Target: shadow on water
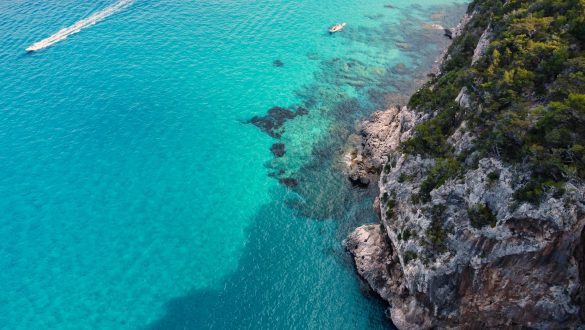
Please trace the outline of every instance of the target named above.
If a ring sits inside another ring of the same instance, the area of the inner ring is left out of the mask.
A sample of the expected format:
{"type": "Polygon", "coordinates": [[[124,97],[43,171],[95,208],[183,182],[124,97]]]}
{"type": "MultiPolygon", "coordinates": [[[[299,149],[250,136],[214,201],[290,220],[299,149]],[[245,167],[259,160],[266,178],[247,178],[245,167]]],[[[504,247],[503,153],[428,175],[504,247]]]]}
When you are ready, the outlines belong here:
{"type": "MultiPolygon", "coordinates": [[[[238,268],[223,281],[223,287],[210,289],[195,290],[184,296],[174,299],[167,303],[165,316],[149,326],[149,329],[243,329],[332,328],[346,329],[365,328],[378,329],[393,328],[384,315],[382,303],[376,304],[370,299],[377,299],[355,280],[351,261],[344,251],[339,239],[347,233],[349,226],[340,229],[336,221],[318,221],[296,218],[295,214],[281,202],[261,208],[248,231],[249,242],[243,251],[238,268]]],[[[368,220],[349,216],[343,221],[355,225],[368,220]]],[[[275,197],[287,193],[282,186],[275,189],[275,197]]],[[[372,214],[363,210],[356,207],[356,214],[372,214]]]]}
{"type": "MultiPolygon", "coordinates": [[[[166,303],[164,316],[147,327],[151,329],[226,329],[327,328],[346,329],[367,328],[375,329],[394,328],[384,315],[385,304],[357,279],[352,262],[340,243],[356,226],[377,221],[371,205],[377,193],[375,183],[366,189],[354,188],[341,171],[341,157],[345,151],[347,138],[354,132],[356,123],[374,111],[396,104],[405,104],[409,96],[426,80],[426,76],[440,52],[448,43],[440,31],[422,29],[422,15],[406,14],[405,19],[399,24],[380,23],[377,27],[356,27],[339,36],[355,43],[376,45],[377,50],[359,52],[345,58],[320,59],[319,54],[307,54],[308,60],[320,60],[321,68],[315,74],[315,82],[296,92],[302,102],[289,109],[307,109],[309,117],[316,113],[327,119],[326,132],[312,145],[308,156],[302,159],[291,159],[295,154],[289,145],[280,145],[288,135],[302,134],[303,130],[294,127],[297,118],[284,110],[274,111],[250,121],[274,136],[282,150],[267,166],[268,174],[289,185],[277,186],[272,192],[274,204],[262,206],[247,231],[247,241],[237,269],[222,281],[224,287],[195,290],[166,303]],[[376,63],[377,53],[399,48],[409,58],[403,63],[376,63]],[[289,164],[296,163],[302,164],[291,170],[289,164]]],[[[454,26],[465,10],[464,4],[427,9],[411,6],[406,12],[447,13],[439,19],[447,26],[454,26]]]]}

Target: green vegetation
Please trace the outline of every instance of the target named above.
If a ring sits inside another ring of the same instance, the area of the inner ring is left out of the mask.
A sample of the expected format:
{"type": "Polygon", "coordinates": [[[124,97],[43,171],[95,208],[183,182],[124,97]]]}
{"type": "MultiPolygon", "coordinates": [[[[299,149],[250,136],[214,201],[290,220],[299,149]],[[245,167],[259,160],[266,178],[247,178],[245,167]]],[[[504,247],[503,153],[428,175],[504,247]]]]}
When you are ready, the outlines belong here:
{"type": "Polygon", "coordinates": [[[489,225],[491,227],[495,227],[497,222],[497,218],[492,212],[490,208],[485,204],[478,204],[468,209],[468,215],[472,226],[479,229],[489,225]]]}
{"type": "MultiPolygon", "coordinates": [[[[415,129],[413,137],[409,140],[402,144],[402,148],[404,152],[414,154],[421,154],[436,157],[442,157],[451,154],[451,147],[447,144],[447,139],[457,127],[460,122],[458,117],[459,111],[457,104],[451,101],[450,104],[434,118],[418,125],[415,129]]],[[[454,96],[449,96],[453,100],[457,96],[457,92],[454,96]]]]}
{"type": "Polygon", "coordinates": [[[389,199],[391,200],[387,200],[386,205],[387,209],[386,212],[386,216],[387,220],[389,220],[393,217],[394,213],[394,208],[396,204],[396,201],[393,199],[389,199]]]}
{"type": "Polygon", "coordinates": [[[407,241],[412,237],[416,237],[417,235],[415,230],[413,229],[406,228],[400,233],[398,237],[403,240],[406,241],[407,241]]]}
{"type": "Polygon", "coordinates": [[[417,253],[414,251],[406,251],[403,256],[403,259],[406,266],[410,261],[417,259],[418,257],[417,253]]]}
{"type": "Polygon", "coordinates": [[[424,202],[430,201],[430,192],[434,189],[444,184],[446,180],[454,176],[460,172],[461,164],[456,160],[452,158],[445,159],[437,159],[435,166],[431,168],[427,174],[426,179],[422,182],[418,196],[417,200],[424,202]]]}
{"type": "Polygon", "coordinates": [[[521,188],[517,190],[514,194],[515,199],[522,202],[529,202],[535,204],[539,204],[543,196],[548,192],[552,192],[554,197],[558,198],[564,194],[565,190],[563,186],[563,182],[556,182],[545,177],[539,176],[534,178],[521,188]]]}
{"type": "Polygon", "coordinates": [[[434,251],[442,253],[447,251],[446,239],[448,234],[444,227],[444,219],[443,214],[445,210],[445,205],[434,205],[431,210],[431,225],[427,229],[425,233],[427,241],[426,244],[428,244],[432,247],[434,251]]]}
{"type": "Polygon", "coordinates": [[[491,183],[495,182],[495,181],[499,180],[500,177],[500,173],[496,171],[492,171],[494,172],[490,172],[487,176],[488,181],[491,183]]]}
{"type": "Polygon", "coordinates": [[[385,191],[382,195],[381,199],[382,203],[386,203],[388,201],[389,197],[388,193],[386,192],[385,191]]]}
{"type": "Polygon", "coordinates": [[[411,181],[416,178],[416,176],[415,174],[411,174],[409,175],[402,171],[397,180],[400,183],[402,183],[406,181],[411,181]]]}
{"type": "Polygon", "coordinates": [[[388,174],[392,168],[389,164],[385,164],[387,165],[384,165],[383,170],[384,174],[388,174]]]}
{"type": "Polygon", "coordinates": [[[487,174],[487,187],[489,188],[493,187],[500,177],[500,172],[498,171],[493,171],[487,174]]]}
{"type": "MultiPolygon", "coordinates": [[[[432,79],[411,98],[409,105],[413,109],[436,114],[433,118],[417,126],[412,138],[403,145],[403,152],[437,158],[437,165],[428,173],[418,196],[413,198],[424,202],[429,200],[429,192],[466,167],[466,155],[456,157],[446,141],[464,119],[469,129],[477,138],[475,145],[480,157],[496,157],[510,164],[521,164],[531,171],[532,179],[515,194],[518,200],[537,204],[546,193],[562,194],[564,183],[571,178],[585,179],[585,1],[581,0],[476,0],[469,6],[476,14],[462,35],[456,37],[449,51],[449,57],[442,66],[442,74],[432,79]],[[491,41],[485,54],[472,67],[471,58],[478,40],[488,25],[491,31],[491,41]],[[467,88],[473,109],[463,110],[453,101],[463,87],[467,88]]],[[[494,175],[487,178],[492,181],[498,180],[494,175]]]]}

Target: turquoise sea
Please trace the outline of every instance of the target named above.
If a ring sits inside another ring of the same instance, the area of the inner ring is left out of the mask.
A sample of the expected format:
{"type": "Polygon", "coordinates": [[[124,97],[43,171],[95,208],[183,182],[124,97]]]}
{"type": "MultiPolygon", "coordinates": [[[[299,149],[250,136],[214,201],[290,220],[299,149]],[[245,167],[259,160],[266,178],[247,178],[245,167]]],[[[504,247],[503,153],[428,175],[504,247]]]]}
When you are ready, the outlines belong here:
{"type": "Polygon", "coordinates": [[[340,171],[345,142],[358,120],[391,104],[405,104],[404,96],[418,86],[447,41],[440,30],[427,29],[431,22],[453,27],[465,11],[465,4],[442,0],[346,0],[232,0],[136,0],[118,12],[52,46],[35,53],[25,53],[24,48],[113,4],[117,0],[57,0],[35,1],[0,1],[0,284],[0,329],[380,329],[393,327],[384,315],[384,306],[359,280],[340,242],[355,226],[377,220],[371,207],[375,189],[355,189],[340,171]],[[349,23],[343,33],[328,35],[327,27],[340,21],[349,23]],[[285,155],[277,158],[270,152],[273,143],[284,143],[285,155]]]}

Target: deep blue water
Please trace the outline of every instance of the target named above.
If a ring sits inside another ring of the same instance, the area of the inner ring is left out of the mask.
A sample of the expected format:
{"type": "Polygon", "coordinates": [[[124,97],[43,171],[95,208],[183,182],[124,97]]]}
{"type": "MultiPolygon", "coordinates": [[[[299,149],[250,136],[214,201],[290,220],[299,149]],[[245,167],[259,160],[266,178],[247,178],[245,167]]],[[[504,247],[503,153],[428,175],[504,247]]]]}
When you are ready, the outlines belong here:
{"type": "Polygon", "coordinates": [[[0,270],[0,329],[159,329],[244,328],[379,329],[392,327],[384,316],[384,307],[359,281],[340,243],[356,225],[377,221],[370,206],[376,189],[354,189],[340,172],[344,141],[352,131],[356,121],[375,110],[404,101],[403,96],[415,88],[447,42],[440,31],[424,28],[430,22],[452,27],[465,10],[464,5],[442,0],[420,0],[414,5],[405,0],[334,1],[330,0],[136,1],[128,7],[42,51],[26,54],[25,47],[113,4],[115,0],[82,1],[66,0],[28,1],[0,1],[0,270]],[[286,121],[281,139],[275,139],[247,121],[256,116],[263,116],[274,106],[306,109],[308,114],[286,121]],[[278,141],[286,144],[286,156],[275,159],[269,148],[278,141]],[[333,37],[326,32],[328,25],[347,21],[347,29],[333,37]],[[288,187],[277,180],[292,177],[298,185],[288,187]]]}

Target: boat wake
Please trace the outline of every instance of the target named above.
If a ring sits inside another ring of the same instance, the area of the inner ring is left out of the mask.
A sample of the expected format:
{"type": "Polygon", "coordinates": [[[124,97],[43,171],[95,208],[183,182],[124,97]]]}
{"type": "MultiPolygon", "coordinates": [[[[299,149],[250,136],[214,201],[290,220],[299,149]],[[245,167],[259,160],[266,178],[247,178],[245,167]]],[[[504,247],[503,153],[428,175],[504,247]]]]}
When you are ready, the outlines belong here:
{"type": "Polygon", "coordinates": [[[86,18],[79,21],[68,27],[64,28],[47,38],[33,44],[26,48],[26,51],[31,52],[41,50],[67,38],[67,37],[95,24],[100,21],[128,7],[134,0],[121,0],[116,3],[86,18]]]}

